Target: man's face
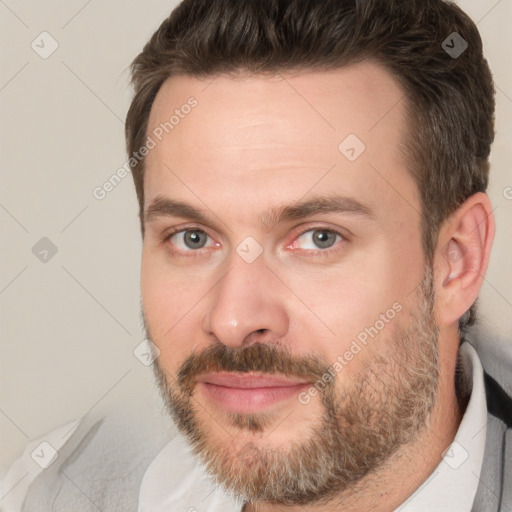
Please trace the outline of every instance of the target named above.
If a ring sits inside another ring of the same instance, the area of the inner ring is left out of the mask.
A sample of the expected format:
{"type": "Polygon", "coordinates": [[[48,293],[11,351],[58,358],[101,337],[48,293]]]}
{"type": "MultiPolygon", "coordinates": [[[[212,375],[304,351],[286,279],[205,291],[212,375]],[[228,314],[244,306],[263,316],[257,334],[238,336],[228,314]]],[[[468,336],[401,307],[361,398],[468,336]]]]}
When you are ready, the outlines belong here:
{"type": "Polygon", "coordinates": [[[413,440],[424,424],[433,406],[437,382],[436,332],[432,314],[432,291],[421,243],[419,195],[401,146],[406,128],[403,93],[391,76],[376,64],[364,63],[332,71],[235,78],[224,76],[202,80],[186,76],[170,78],[159,91],[151,112],[148,130],[158,144],[148,154],[144,181],[146,217],[142,264],[142,297],[147,334],[160,350],[155,373],[177,423],[221,482],[247,499],[303,503],[344,489],[386,460],[402,444],[413,440]],[[153,131],[174,116],[172,129],[153,131]],[[192,96],[198,105],[183,109],[192,96]]]}

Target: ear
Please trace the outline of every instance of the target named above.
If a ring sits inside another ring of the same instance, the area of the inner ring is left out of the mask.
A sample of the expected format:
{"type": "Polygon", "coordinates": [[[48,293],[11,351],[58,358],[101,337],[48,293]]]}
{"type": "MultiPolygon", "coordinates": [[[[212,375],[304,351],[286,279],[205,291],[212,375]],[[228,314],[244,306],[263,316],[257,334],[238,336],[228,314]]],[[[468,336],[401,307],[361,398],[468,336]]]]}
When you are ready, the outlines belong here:
{"type": "Polygon", "coordinates": [[[477,193],[469,198],[445,221],[440,230],[434,261],[434,266],[436,277],[436,314],[440,328],[458,323],[459,318],[468,310],[475,301],[481,288],[488,265],[495,231],[495,226],[491,203],[487,195],[483,193],[477,193]]]}

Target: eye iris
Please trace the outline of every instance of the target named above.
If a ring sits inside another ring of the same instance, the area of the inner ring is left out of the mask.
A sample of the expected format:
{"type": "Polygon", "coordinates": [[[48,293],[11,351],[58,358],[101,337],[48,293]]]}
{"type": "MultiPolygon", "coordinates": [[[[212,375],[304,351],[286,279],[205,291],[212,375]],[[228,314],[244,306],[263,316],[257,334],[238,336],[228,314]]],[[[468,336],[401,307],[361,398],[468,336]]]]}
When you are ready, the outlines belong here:
{"type": "Polygon", "coordinates": [[[192,249],[202,248],[206,243],[207,238],[205,233],[200,231],[187,231],[184,235],[184,241],[187,246],[192,249]]]}
{"type": "Polygon", "coordinates": [[[315,244],[320,248],[326,248],[330,247],[335,243],[336,239],[336,234],[332,232],[327,231],[315,231],[313,235],[313,239],[315,244]]]}

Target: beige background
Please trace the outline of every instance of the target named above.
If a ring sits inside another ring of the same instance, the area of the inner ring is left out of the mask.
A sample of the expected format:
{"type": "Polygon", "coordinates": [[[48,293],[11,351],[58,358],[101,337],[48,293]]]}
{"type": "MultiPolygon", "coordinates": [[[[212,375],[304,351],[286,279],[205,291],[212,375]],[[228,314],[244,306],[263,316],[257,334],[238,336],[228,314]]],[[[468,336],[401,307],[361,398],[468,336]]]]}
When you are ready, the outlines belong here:
{"type": "MultiPolygon", "coordinates": [[[[102,202],[92,197],[93,188],[100,186],[125,162],[123,120],[130,100],[127,66],[176,2],[170,1],[82,0],[45,2],[0,0],[0,30],[2,35],[0,80],[1,148],[0,222],[2,238],[0,278],[0,466],[19,454],[27,441],[67,422],[152,389],[152,372],[135,358],[132,351],[143,339],[139,315],[139,266],[141,249],[136,199],[131,177],[124,179],[102,202]],[[44,264],[31,251],[42,237],[50,238],[58,252],[44,264]],[[45,60],[30,47],[33,40],[41,53],[52,48],[48,36],[37,37],[45,30],[58,42],[58,49],[45,60]]],[[[498,230],[490,268],[481,296],[481,310],[486,328],[512,352],[512,278],[509,265],[512,242],[512,172],[512,89],[511,40],[512,0],[460,0],[460,5],[478,22],[497,85],[497,139],[494,147],[490,195],[495,208],[498,230]]]]}

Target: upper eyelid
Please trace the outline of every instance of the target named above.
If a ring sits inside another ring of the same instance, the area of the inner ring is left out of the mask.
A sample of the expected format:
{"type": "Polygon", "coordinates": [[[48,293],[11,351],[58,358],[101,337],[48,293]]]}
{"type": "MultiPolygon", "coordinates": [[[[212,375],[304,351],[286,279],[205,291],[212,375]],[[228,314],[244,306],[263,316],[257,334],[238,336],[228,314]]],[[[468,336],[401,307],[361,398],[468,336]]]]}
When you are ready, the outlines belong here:
{"type": "Polygon", "coordinates": [[[342,231],[341,229],[326,227],[316,226],[318,227],[311,227],[305,228],[296,235],[295,234],[295,238],[302,235],[312,231],[326,231],[335,233],[344,238],[346,238],[346,236],[342,231]]]}
{"type": "Polygon", "coordinates": [[[209,229],[199,225],[194,224],[192,225],[188,225],[172,227],[163,231],[162,238],[165,239],[177,234],[188,231],[201,231],[205,233],[213,239],[214,238],[211,234],[209,229]]]}
{"type": "Polygon", "coordinates": [[[327,231],[332,232],[338,235],[345,241],[351,240],[354,236],[350,231],[345,228],[338,227],[326,226],[315,225],[313,226],[305,227],[292,237],[292,241],[296,240],[299,237],[311,231],[327,231]]]}
{"type": "MultiPolygon", "coordinates": [[[[163,238],[167,238],[176,234],[187,231],[202,231],[212,238],[214,238],[210,233],[208,228],[199,225],[193,224],[195,225],[189,225],[181,226],[169,229],[164,231],[163,238]]],[[[305,227],[298,232],[293,235],[296,237],[300,236],[310,231],[330,231],[335,233],[343,237],[343,238],[347,238],[346,229],[338,228],[327,226],[314,225],[312,226],[305,227]]]]}

